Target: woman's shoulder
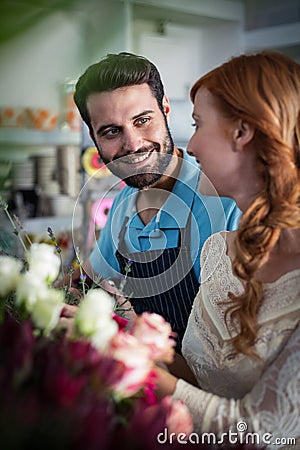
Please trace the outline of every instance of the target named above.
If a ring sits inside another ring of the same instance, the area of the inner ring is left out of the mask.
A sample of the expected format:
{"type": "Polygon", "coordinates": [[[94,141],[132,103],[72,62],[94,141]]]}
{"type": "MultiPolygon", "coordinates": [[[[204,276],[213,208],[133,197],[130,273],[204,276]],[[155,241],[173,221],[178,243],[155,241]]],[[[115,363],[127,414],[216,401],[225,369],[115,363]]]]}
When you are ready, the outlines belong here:
{"type": "Polygon", "coordinates": [[[201,270],[201,282],[208,281],[214,273],[214,282],[216,282],[215,276],[226,277],[231,280],[232,276],[232,258],[234,250],[234,246],[235,232],[222,231],[212,234],[205,242],[202,249],[200,262],[201,270]]]}
{"type": "Polygon", "coordinates": [[[223,256],[227,256],[232,260],[234,257],[234,244],[237,233],[237,231],[223,231],[212,234],[206,241],[203,246],[201,256],[201,265],[211,258],[215,259],[217,257],[218,259],[223,256]]]}

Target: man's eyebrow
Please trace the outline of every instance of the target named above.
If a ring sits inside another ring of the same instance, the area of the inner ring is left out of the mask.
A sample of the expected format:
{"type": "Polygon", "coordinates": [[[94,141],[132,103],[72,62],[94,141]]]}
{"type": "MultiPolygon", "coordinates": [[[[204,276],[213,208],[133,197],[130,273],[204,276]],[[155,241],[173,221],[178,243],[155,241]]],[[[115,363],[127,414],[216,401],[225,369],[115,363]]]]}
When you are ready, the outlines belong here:
{"type": "Polygon", "coordinates": [[[132,117],[132,120],[134,120],[144,115],[150,114],[155,112],[153,111],[155,110],[149,110],[151,109],[147,110],[146,110],[132,117]]]}

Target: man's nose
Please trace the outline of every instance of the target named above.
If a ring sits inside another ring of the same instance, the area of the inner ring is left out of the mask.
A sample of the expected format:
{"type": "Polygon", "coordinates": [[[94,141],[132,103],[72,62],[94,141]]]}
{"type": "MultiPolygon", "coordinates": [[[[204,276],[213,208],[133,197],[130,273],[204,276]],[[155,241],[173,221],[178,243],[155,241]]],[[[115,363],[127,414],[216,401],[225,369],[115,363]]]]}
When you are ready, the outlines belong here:
{"type": "Polygon", "coordinates": [[[137,151],[141,146],[142,148],[142,141],[141,137],[137,131],[133,130],[124,130],[123,137],[123,145],[122,143],[123,150],[127,153],[133,153],[137,151]]]}

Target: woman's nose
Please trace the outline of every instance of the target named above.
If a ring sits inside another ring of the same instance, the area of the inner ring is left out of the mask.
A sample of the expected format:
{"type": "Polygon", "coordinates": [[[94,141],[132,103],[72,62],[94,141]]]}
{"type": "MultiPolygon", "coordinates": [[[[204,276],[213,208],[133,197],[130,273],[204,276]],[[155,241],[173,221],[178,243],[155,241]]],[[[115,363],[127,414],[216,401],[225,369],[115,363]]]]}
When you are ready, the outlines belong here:
{"type": "Polygon", "coordinates": [[[191,148],[187,147],[187,149],[186,150],[189,155],[194,157],[194,155],[191,148]]]}

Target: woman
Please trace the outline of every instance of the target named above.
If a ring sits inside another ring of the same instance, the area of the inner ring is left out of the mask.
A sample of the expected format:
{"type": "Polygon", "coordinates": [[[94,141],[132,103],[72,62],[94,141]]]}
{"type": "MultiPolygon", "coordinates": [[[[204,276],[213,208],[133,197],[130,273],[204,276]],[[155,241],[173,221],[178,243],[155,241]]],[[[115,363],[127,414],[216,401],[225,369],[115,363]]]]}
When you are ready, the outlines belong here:
{"type": "Polygon", "coordinates": [[[192,413],[196,432],[226,433],[231,425],[234,431],[259,432],[259,437],[250,436],[254,443],[280,449],[291,438],[300,437],[300,193],[300,67],[295,61],[279,53],[263,52],[255,55],[241,55],[213,70],[198,80],[191,90],[191,98],[194,104],[193,116],[195,123],[195,130],[188,147],[190,153],[197,159],[203,171],[200,186],[201,193],[209,195],[209,185],[214,187],[220,195],[233,198],[243,213],[238,230],[234,232],[224,232],[213,235],[206,242],[201,255],[201,286],[195,300],[183,343],[183,354],[197,381],[197,387],[158,368],[158,391],[160,395],[171,395],[184,401],[192,413]]]}

